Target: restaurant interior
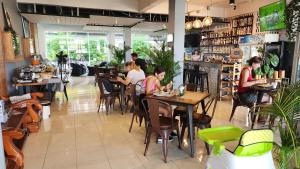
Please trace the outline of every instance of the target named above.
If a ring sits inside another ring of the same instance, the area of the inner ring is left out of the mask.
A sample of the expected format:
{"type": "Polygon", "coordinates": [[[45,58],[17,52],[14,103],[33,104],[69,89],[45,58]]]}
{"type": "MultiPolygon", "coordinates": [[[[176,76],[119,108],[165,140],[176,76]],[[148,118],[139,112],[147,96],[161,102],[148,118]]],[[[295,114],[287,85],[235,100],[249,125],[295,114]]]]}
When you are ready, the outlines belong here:
{"type": "Polygon", "coordinates": [[[300,0],[99,0],[0,0],[0,131],[0,169],[187,169],[300,169],[300,0]]]}

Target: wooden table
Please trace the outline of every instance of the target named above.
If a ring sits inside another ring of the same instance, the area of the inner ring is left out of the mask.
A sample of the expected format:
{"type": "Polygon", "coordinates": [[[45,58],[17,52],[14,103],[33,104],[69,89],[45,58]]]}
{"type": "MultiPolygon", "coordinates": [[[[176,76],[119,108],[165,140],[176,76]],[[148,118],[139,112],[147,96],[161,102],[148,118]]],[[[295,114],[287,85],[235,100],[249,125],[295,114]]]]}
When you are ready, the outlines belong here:
{"type": "MultiPolygon", "coordinates": [[[[17,87],[23,87],[23,91],[25,95],[27,92],[26,87],[39,86],[47,85],[52,84],[57,84],[62,83],[62,80],[59,78],[52,78],[50,79],[43,79],[43,80],[39,82],[23,83],[18,83],[14,84],[17,89],[19,88],[17,87]]],[[[52,93],[50,89],[48,90],[49,96],[48,100],[49,99],[50,102],[52,99],[52,93]]]]}
{"type": "Polygon", "coordinates": [[[193,124],[193,108],[200,103],[201,103],[203,109],[204,107],[204,100],[209,97],[209,93],[207,92],[194,92],[186,91],[184,95],[182,96],[174,96],[170,97],[158,96],[150,95],[152,96],[147,96],[147,98],[155,99],[159,100],[164,101],[172,105],[181,106],[185,106],[187,109],[188,124],[190,145],[191,152],[191,157],[194,157],[195,149],[195,145],[193,137],[194,134],[193,129],[194,131],[193,124]]]}

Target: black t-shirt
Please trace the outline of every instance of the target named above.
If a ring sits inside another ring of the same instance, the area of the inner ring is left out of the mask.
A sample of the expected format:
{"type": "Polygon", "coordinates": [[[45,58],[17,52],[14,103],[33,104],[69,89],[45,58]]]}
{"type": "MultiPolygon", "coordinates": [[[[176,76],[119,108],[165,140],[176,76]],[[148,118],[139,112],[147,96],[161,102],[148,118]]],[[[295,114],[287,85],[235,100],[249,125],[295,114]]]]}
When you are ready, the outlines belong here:
{"type": "Polygon", "coordinates": [[[147,66],[145,60],[140,58],[138,58],[134,61],[137,62],[139,62],[141,68],[144,72],[145,74],[146,72],[147,66]]]}

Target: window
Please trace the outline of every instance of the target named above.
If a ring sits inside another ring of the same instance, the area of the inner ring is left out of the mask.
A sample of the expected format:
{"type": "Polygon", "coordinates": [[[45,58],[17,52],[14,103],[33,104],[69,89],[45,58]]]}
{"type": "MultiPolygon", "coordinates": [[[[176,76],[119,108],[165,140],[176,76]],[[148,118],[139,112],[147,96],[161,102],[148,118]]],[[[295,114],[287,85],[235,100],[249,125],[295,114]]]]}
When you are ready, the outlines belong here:
{"type": "Polygon", "coordinates": [[[96,33],[74,32],[46,32],[46,48],[47,58],[52,61],[56,59],[56,54],[60,51],[64,51],[69,57],[73,61],[84,61],[90,65],[100,64],[103,61],[107,61],[109,56],[107,34],[96,33]]]}

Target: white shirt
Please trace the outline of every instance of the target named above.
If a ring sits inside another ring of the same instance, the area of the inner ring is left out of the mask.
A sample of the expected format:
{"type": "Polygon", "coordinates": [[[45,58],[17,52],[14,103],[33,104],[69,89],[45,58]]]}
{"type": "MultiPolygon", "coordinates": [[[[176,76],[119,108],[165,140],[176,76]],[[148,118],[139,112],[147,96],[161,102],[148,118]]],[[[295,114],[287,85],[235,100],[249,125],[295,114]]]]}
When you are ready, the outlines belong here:
{"type": "MultiPolygon", "coordinates": [[[[130,78],[130,83],[133,84],[137,84],[138,81],[146,79],[145,78],[145,74],[143,70],[141,69],[138,71],[134,69],[130,71],[129,71],[127,75],[127,78],[130,78]]],[[[138,95],[139,95],[142,89],[143,82],[144,81],[140,82],[139,83],[136,87],[137,96],[138,95]]]]}
{"type": "Polygon", "coordinates": [[[134,69],[130,71],[129,71],[127,75],[127,78],[130,78],[130,82],[131,84],[135,84],[139,81],[145,79],[145,75],[144,71],[140,69],[139,71],[138,71],[134,69]]]}

